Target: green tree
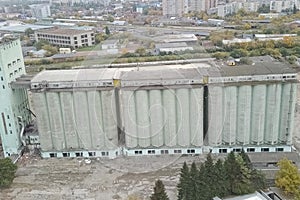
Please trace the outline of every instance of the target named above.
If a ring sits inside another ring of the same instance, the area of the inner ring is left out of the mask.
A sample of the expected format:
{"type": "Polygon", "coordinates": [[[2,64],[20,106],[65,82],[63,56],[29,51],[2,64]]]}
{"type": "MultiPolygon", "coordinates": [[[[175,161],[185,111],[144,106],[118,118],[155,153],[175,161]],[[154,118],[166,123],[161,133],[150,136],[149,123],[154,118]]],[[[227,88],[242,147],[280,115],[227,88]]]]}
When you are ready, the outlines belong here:
{"type": "Polygon", "coordinates": [[[157,180],[155,183],[154,192],[151,196],[150,199],[153,200],[169,200],[169,199],[165,190],[165,188],[163,182],[161,180],[157,180]]]}
{"type": "Polygon", "coordinates": [[[224,197],[230,194],[228,190],[229,186],[226,175],[226,170],[225,170],[223,162],[219,159],[218,159],[214,166],[215,176],[214,180],[215,180],[214,184],[216,187],[216,195],[214,196],[223,197],[224,197]]]}
{"type": "Polygon", "coordinates": [[[270,11],[270,5],[262,4],[262,6],[258,8],[257,12],[260,13],[269,13],[270,11]]]}
{"type": "Polygon", "coordinates": [[[254,168],[253,167],[253,166],[250,159],[248,155],[244,150],[243,148],[242,150],[239,155],[240,155],[245,163],[246,166],[250,169],[254,168]]]}
{"type": "Polygon", "coordinates": [[[230,54],[230,56],[234,57],[232,58],[237,58],[244,57],[248,56],[248,51],[244,49],[234,49],[230,54]]]}
{"type": "Polygon", "coordinates": [[[0,159],[0,188],[5,188],[10,186],[15,176],[15,173],[17,169],[17,165],[12,163],[11,159],[7,158],[3,159],[0,159]]]}
{"type": "Polygon", "coordinates": [[[47,41],[45,40],[39,40],[39,41],[34,44],[34,45],[37,49],[38,50],[43,49],[41,48],[45,45],[49,45],[51,44],[47,41]]]}
{"type": "Polygon", "coordinates": [[[178,200],[187,200],[189,195],[188,192],[189,192],[190,182],[190,175],[189,168],[186,163],[185,161],[181,170],[180,176],[179,183],[177,186],[178,192],[178,200]]]}
{"type": "Polygon", "coordinates": [[[43,49],[47,51],[46,56],[51,56],[57,53],[58,53],[57,47],[56,47],[49,45],[46,45],[42,46],[42,50],[43,49]]]}
{"type": "Polygon", "coordinates": [[[188,189],[189,189],[188,196],[189,197],[186,199],[192,200],[196,200],[200,198],[198,196],[202,194],[199,194],[198,189],[198,181],[202,181],[198,179],[198,173],[199,173],[196,165],[194,161],[191,166],[190,173],[190,182],[189,186],[190,185],[188,189]]]}
{"type": "Polygon", "coordinates": [[[35,32],[30,28],[27,28],[25,31],[25,35],[28,37],[35,32]]]}
{"type": "Polygon", "coordinates": [[[296,14],[297,12],[297,8],[295,4],[294,3],[293,10],[293,14],[296,14]]]}
{"type": "Polygon", "coordinates": [[[109,26],[105,26],[105,33],[106,35],[110,35],[110,31],[108,27],[109,26]]]}
{"type": "Polygon", "coordinates": [[[297,167],[293,164],[291,160],[288,160],[286,157],[278,162],[279,170],[276,174],[276,178],[275,181],[276,186],[284,190],[285,193],[295,195],[299,195],[300,187],[300,174],[297,167]]]}

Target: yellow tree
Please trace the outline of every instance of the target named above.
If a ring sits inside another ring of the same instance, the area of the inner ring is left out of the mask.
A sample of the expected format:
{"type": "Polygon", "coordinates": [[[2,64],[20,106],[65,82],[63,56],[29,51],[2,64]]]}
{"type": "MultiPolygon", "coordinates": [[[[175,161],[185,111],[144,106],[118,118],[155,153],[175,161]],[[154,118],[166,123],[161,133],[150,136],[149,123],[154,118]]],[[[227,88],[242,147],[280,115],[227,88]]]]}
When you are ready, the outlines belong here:
{"type": "Polygon", "coordinates": [[[297,167],[291,161],[286,158],[284,158],[278,162],[279,170],[276,174],[276,178],[275,182],[276,186],[284,190],[285,193],[297,196],[299,195],[300,187],[300,174],[297,167]]]}

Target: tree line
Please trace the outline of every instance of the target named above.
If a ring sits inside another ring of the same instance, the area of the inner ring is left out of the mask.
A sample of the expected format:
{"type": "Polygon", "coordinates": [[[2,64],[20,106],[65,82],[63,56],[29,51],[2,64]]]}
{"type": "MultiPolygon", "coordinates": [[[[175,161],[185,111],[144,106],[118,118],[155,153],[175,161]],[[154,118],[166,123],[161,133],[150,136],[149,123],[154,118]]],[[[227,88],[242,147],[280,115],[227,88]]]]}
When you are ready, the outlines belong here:
{"type": "MultiPolygon", "coordinates": [[[[198,166],[194,161],[190,167],[185,162],[181,169],[179,182],[177,186],[178,192],[177,200],[208,200],[217,196],[221,198],[231,195],[240,195],[252,193],[265,188],[265,177],[259,170],[254,169],[247,154],[243,151],[237,155],[233,152],[228,154],[224,161],[220,159],[214,161],[209,153],[207,157],[206,161],[198,166]]],[[[162,183],[159,179],[155,184],[154,191],[151,197],[151,200],[169,200],[162,183]]]]}

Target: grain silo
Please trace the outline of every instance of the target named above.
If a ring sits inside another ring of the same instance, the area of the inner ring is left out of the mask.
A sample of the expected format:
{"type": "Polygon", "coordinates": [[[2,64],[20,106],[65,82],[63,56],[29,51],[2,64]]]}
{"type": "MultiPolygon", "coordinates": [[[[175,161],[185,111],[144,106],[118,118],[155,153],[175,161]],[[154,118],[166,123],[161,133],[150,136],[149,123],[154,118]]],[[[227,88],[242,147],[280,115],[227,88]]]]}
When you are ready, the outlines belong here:
{"type": "Polygon", "coordinates": [[[296,72],[286,65],[278,61],[259,60],[251,65],[244,65],[230,66],[220,65],[216,67],[219,71],[220,76],[210,76],[207,84],[208,90],[208,127],[206,137],[207,145],[211,148],[213,152],[227,152],[233,149],[238,152],[243,148],[250,152],[271,151],[281,150],[290,151],[292,139],[294,111],[295,107],[297,81],[296,72]]]}
{"type": "Polygon", "coordinates": [[[201,153],[201,148],[203,144],[203,76],[200,69],[196,68],[185,68],[184,64],[182,68],[172,69],[152,69],[140,71],[130,71],[122,72],[120,77],[121,81],[120,96],[122,119],[122,127],[125,139],[125,145],[128,155],[163,154],[184,153],[201,153]]]}
{"type": "Polygon", "coordinates": [[[116,156],[118,153],[118,133],[117,129],[115,96],[113,84],[113,79],[116,69],[82,69],[80,70],[66,70],[44,71],[35,76],[31,82],[31,86],[33,94],[33,98],[37,119],[42,155],[44,157],[64,157],[87,156],[116,156]]]}

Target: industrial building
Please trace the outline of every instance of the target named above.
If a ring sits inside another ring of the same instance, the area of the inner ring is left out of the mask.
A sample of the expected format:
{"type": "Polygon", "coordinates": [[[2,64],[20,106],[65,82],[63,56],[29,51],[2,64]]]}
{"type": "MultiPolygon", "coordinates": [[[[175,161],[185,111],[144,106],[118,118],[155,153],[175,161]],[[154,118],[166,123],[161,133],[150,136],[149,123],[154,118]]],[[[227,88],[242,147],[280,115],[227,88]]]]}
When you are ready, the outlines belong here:
{"type": "Polygon", "coordinates": [[[143,67],[94,69],[83,69],[44,71],[40,73],[31,80],[30,87],[33,94],[34,107],[37,117],[41,153],[43,157],[115,157],[119,155],[199,154],[204,152],[225,153],[232,151],[238,152],[243,149],[248,152],[264,152],[291,151],[295,105],[296,101],[297,73],[286,64],[267,57],[253,58],[253,64],[249,65],[239,64],[235,66],[228,66],[223,63],[208,62],[171,64],[166,65],[162,62],[143,67]]]}
{"type": "Polygon", "coordinates": [[[0,135],[2,143],[3,152],[5,157],[20,153],[22,144],[24,146],[26,146],[23,135],[25,126],[31,122],[31,115],[29,109],[27,94],[27,90],[20,88],[14,88],[13,83],[16,79],[20,79],[24,78],[25,73],[25,69],[20,41],[21,40],[14,38],[3,38],[0,43],[0,135]]]}
{"type": "Polygon", "coordinates": [[[48,29],[46,30],[40,30],[35,32],[35,37],[36,41],[47,41],[51,44],[60,47],[67,47],[78,48],[80,47],[91,46],[95,44],[95,35],[93,31],[82,30],[70,29],[48,29]]]}

